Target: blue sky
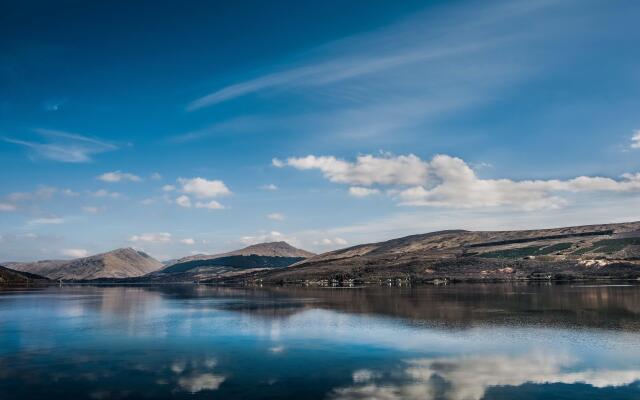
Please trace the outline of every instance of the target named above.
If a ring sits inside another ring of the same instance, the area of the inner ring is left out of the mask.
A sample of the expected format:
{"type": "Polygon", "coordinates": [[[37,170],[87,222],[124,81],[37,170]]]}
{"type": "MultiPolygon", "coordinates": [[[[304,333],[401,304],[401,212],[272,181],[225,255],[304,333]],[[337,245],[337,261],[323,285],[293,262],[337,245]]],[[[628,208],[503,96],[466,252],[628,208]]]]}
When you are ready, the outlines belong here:
{"type": "Polygon", "coordinates": [[[318,252],[349,245],[440,229],[512,229],[639,220],[640,184],[640,32],[635,28],[640,12],[638,1],[579,1],[483,2],[479,1],[173,2],[13,2],[3,4],[0,14],[0,158],[0,261],[74,257],[126,246],[140,248],[162,259],[202,252],[212,253],[266,240],[282,240],[318,252]]]}

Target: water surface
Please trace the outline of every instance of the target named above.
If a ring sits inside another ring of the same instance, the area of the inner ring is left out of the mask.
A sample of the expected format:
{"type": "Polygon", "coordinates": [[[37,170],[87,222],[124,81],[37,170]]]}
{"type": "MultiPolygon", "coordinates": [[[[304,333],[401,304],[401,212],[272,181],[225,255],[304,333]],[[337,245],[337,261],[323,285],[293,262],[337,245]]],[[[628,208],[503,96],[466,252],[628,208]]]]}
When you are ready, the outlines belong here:
{"type": "Polygon", "coordinates": [[[222,399],[430,399],[459,400],[506,399],[640,399],[640,285],[546,285],[478,284],[412,288],[317,289],[300,288],[236,289],[205,286],[69,286],[34,289],[0,289],[0,399],[131,399],[135,398],[222,399]]]}

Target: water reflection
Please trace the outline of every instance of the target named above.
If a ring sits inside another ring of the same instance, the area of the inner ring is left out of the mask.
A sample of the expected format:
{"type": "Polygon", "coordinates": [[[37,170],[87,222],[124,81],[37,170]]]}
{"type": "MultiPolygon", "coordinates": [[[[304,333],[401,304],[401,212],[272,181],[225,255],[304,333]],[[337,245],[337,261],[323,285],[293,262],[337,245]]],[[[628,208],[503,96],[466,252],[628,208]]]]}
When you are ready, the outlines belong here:
{"type": "Polygon", "coordinates": [[[541,286],[501,284],[411,288],[323,289],[287,288],[240,289],[202,286],[110,287],[75,286],[0,292],[0,399],[210,398],[212,394],[219,398],[412,399],[472,400],[489,399],[601,398],[640,399],[640,286],[541,286]]]}
{"type": "Polygon", "coordinates": [[[331,395],[332,399],[417,399],[478,400],[483,399],[489,387],[520,386],[526,383],[543,384],[557,383],[568,384],[582,383],[598,388],[626,386],[640,380],[640,370],[606,370],[580,369],[578,360],[565,355],[533,353],[521,356],[472,356],[408,360],[400,376],[395,376],[395,383],[380,378],[384,375],[362,369],[353,373],[354,385],[335,389],[331,395]]]}

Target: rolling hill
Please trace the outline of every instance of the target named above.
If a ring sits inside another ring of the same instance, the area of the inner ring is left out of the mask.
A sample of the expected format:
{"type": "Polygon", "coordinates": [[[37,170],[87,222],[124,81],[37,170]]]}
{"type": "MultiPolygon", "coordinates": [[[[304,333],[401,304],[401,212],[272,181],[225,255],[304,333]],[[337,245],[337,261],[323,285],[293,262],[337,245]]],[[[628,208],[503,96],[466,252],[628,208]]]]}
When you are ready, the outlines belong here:
{"type": "Polygon", "coordinates": [[[321,284],[347,282],[436,282],[451,280],[510,280],[608,278],[635,279],[640,277],[640,222],[623,223],[521,231],[479,231],[449,230],[409,236],[383,242],[360,245],[318,255],[299,262],[285,269],[259,272],[245,278],[247,282],[296,283],[312,283],[321,284]]]}
{"type": "Polygon", "coordinates": [[[0,285],[20,285],[36,283],[43,283],[48,281],[48,279],[42,276],[25,272],[17,271],[0,265],[0,285]]]}

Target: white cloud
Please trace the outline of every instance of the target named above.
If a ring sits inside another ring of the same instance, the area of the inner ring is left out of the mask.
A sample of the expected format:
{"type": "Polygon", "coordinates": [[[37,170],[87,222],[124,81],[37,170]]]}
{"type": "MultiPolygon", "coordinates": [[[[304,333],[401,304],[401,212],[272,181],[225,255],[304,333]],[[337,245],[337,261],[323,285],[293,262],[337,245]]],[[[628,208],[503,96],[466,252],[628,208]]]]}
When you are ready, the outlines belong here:
{"type": "Polygon", "coordinates": [[[61,224],[65,222],[65,218],[55,217],[48,217],[44,218],[39,218],[31,220],[27,223],[30,225],[44,225],[61,224]]]}
{"type": "Polygon", "coordinates": [[[256,235],[244,236],[240,238],[240,242],[246,245],[249,245],[267,242],[285,241],[295,246],[297,242],[296,237],[287,236],[277,231],[271,231],[269,232],[262,232],[256,235]]]}
{"type": "Polygon", "coordinates": [[[37,133],[48,140],[44,143],[8,138],[4,138],[5,141],[24,146],[30,150],[32,158],[40,158],[57,161],[75,163],[90,162],[92,155],[118,149],[115,145],[101,140],[82,135],[66,132],[42,129],[37,129],[37,133]]]}
{"type": "Polygon", "coordinates": [[[150,178],[153,180],[160,180],[162,179],[162,175],[160,173],[156,172],[155,172],[151,174],[150,178]]]}
{"type": "Polygon", "coordinates": [[[332,182],[368,186],[375,184],[394,185],[416,185],[425,182],[428,176],[428,163],[413,154],[397,156],[384,154],[379,157],[371,155],[359,155],[354,164],[331,156],[322,156],[318,157],[311,155],[299,158],[289,158],[285,161],[273,159],[273,165],[279,167],[289,166],[301,170],[317,169],[323,173],[324,177],[332,182]]]}
{"type": "Polygon", "coordinates": [[[53,195],[59,192],[58,188],[47,186],[40,186],[35,191],[31,192],[16,192],[10,193],[7,197],[10,201],[14,202],[27,201],[46,200],[50,199],[53,195]]]}
{"type": "Polygon", "coordinates": [[[14,204],[4,203],[0,203],[0,212],[8,212],[15,211],[17,208],[14,204]]]}
{"type": "Polygon", "coordinates": [[[187,245],[193,245],[195,244],[195,240],[192,238],[185,238],[180,240],[180,243],[187,245]]]}
{"type": "Polygon", "coordinates": [[[83,209],[82,210],[87,213],[94,214],[99,213],[103,209],[102,207],[92,206],[85,206],[81,208],[83,209]]]}
{"type": "Polygon", "coordinates": [[[212,198],[232,194],[222,180],[209,180],[199,177],[189,179],[183,178],[177,179],[182,186],[181,190],[185,193],[193,195],[198,198],[212,198]]]}
{"type": "Polygon", "coordinates": [[[89,253],[88,252],[87,250],[83,249],[64,249],[60,251],[60,254],[66,257],[79,258],[87,257],[89,253]]]}
{"type": "Polygon", "coordinates": [[[164,192],[170,192],[175,190],[177,188],[173,185],[168,184],[161,187],[164,192]]]}
{"type": "Polygon", "coordinates": [[[354,197],[366,197],[372,195],[378,194],[381,192],[377,189],[368,188],[364,187],[354,186],[349,188],[349,195],[353,196],[354,197]]]}
{"type": "Polygon", "coordinates": [[[114,171],[112,172],[108,172],[101,175],[96,178],[105,182],[119,182],[123,181],[140,182],[142,179],[138,176],[133,174],[120,171],[114,171]]]}
{"type": "Polygon", "coordinates": [[[214,200],[210,200],[212,201],[202,202],[196,202],[195,206],[196,208],[207,209],[216,210],[225,208],[223,205],[216,201],[214,200]]]}
{"type": "Polygon", "coordinates": [[[271,213],[267,215],[267,218],[272,220],[281,221],[285,219],[285,217],[283,214],[275,212],[276,213],[271,213]]]}
{"type": "Polygon", "coordinates": [[[278,188],[275,184],[271,183],[270,184],[266,184],[261,186],[260,188],[264,190],[273,191],[279,190],[278,189],[278,188]]]}
{"type": "Polygon", "coordinates": [[[90,196],[94,197],[103,198],[107,198],[105,197],[112,198],[118,198],[122,196],[122,194],[118,192],[111,192],[105,189],[100,189],[98,190],[93,192],[89,192],[90,196]]]}
{"type": "MultiPolygon", "coordinates": [[[[505,206],[524,210],[553,209],[563,207],[568,201],[558,194],[563,193],[607,192],[624,193],[640,191],[640,173],[622,175],[620,179],[582,176],[567,180],[530,180],[516,181],[508,179],[483,179],[478,177],[473,169],[461,159],[446,155],[436,155],[429,161],[422,160],[415,155],[397,156],[384,154],[378,157],[367,155],[358,156],[356,162],[349,162],[330,156],[317,157],[312,155],[301,158],[289,158],[285,161],[274,162],[274,165],[287,166],[302,170],[316,169],[321,171],[328,180],[338,183],[369,186],[375,184],[389,186],[388,193],[398,198],[401,205],[461,208],[480,208],[505,206]]],[[[367,188],[361,188],[349,193],[353,195],[368,193],[367,188]]]]}
{"type": "Polygon", "coordinates": [[[185,195],[181,195],[175,199],[176,204],[177,204],[182,207],[188,208],[192,206],[191,201],[189,197],[185,195]]]}
{"type": "Polygon", "coordinates": [[[334,237],[336,238],[324,238],[319,241],[314,242],[314,244],[318,245],[327,246],[343,246],[348,244],[348,241],[344,239],[339,237],[334,237]]]}
{"type": "Polygon", "coordinates": [[[633,135],[631,139],[632,143],[631,144],[631,148],[634,149],[640,149],[640,130],[636,130],[633,135]]]}
{"type": "Polygon", "coordinates": [[[172,237],[171,233],[163,232],[158,233],[145,233],[138,235],[134,235],[130,237],[129,241],[136,243],[140,242],[147,243],[167,243],[171,241],[172,237]]]}

